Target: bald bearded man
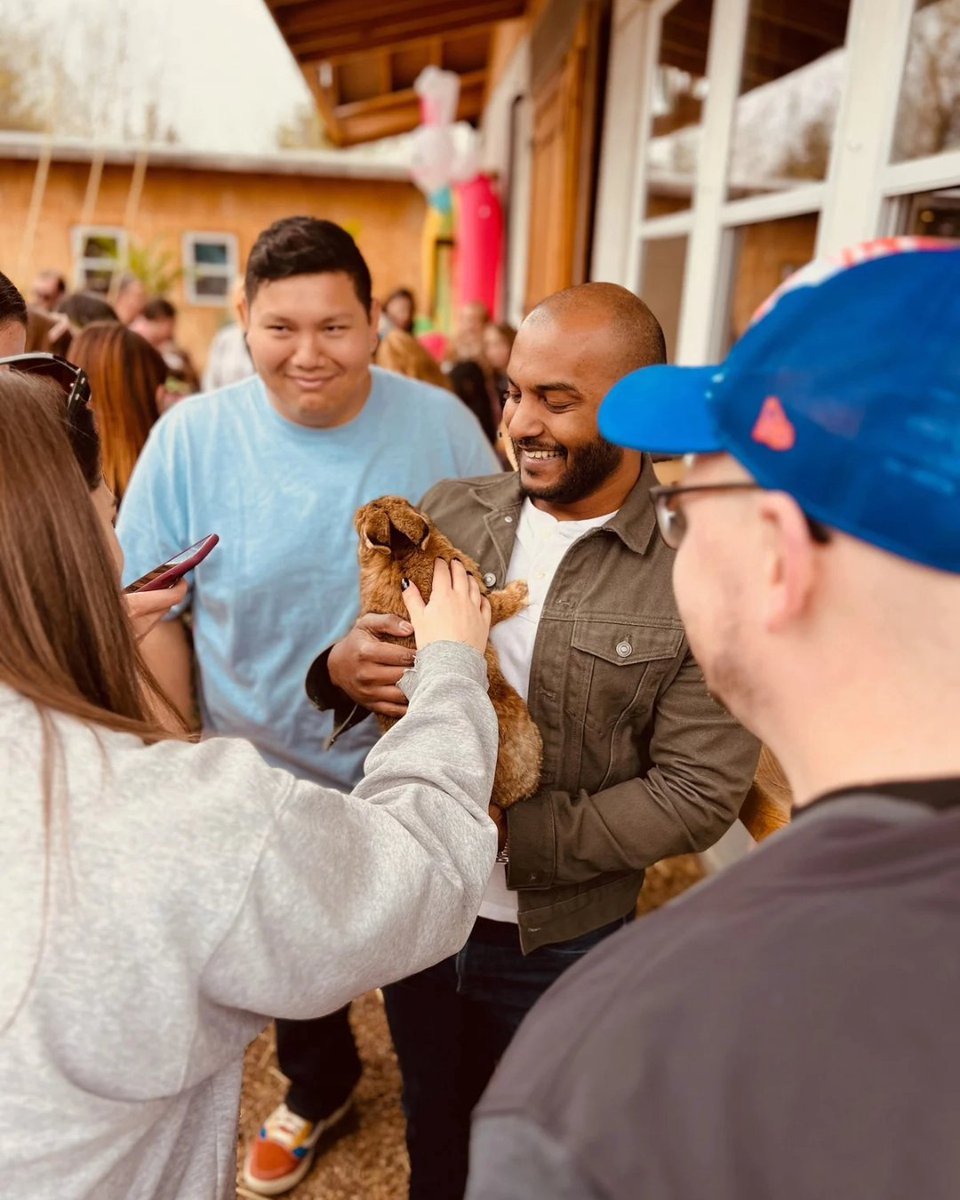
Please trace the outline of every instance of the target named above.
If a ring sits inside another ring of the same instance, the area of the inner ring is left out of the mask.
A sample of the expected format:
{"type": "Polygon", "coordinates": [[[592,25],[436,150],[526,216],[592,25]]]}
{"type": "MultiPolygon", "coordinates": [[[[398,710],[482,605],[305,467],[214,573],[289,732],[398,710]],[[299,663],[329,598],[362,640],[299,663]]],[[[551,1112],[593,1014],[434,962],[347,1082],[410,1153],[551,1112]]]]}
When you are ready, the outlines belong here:
{"type": "MultiPolygon", "coordinates": [[[[710,696],[688,646],[670,587],[674,553],[658,538],[650,488],[656,481],[648,455],[615,446],[599,435],[596,412],[610,387],[633,370],[665,360],[664,338],[656,318],[637,296],[612,284],[586,284],[558,293],[534,309],[520,328],[510,357],[503,413],[519,466],[517,473],[439,483],[422,504],[448,538],[478,562],[491,589],[524,578],[531,589],[528,609],[491,632],[505,676],[526,700],[544,739],[544,762],[540,792],[505,812],[491,811],[501,830],[502,863],[495,867],[471,938],[458,955],[386,989],[386,1008],[403,1075],[412,1200],[461,1200],[465,1184],[470,1113],[525,1013],[562,972],[633,916],[645,868],[667,856],[707,849],[734,820],[753,775],[759,746],[710,696]]],[[[322,703],[393,713],[402,710],[396,647],[377,642],[375,633],[393,630],[365,618],[317,663],[308,687],[322,703]]]]}

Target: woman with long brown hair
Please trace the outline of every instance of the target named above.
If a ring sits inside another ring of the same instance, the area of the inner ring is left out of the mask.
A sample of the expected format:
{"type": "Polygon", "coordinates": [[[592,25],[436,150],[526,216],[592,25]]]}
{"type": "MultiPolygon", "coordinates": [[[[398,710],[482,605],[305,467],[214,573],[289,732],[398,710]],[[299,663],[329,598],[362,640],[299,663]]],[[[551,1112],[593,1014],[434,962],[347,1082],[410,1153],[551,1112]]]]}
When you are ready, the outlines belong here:
{"type": "Polygon", "coordinates": [[[366,777],[350,797],[269,768],[248,743],[220,737],[195,746],[165,733],[150,716],[133,632],[122,602],[111,524],[99,521],[89,495],[96,435],[75,386],[67,393],[19,372],[29,369],[22,358],[5,360],[0,376],[0,788],[0,814],[6,849],[0,880],[0,1171],[5,1195],[111,1200],[232,1196],[242,1052],[272,1014],[306,1019],[337,1009],[358,993],[423,968],[457,949],[469,931],[494,859],[497,834],[486,812],[499,740],[481,655],[489,630],[489,609],[459,564],[437,570],[429,604],[412,585],[405,592],[419,648],[416,670],[406,678],[410,712],[369,754],[366,777]]]}
{"type": "Polygon", "coordinates": [[[94,322],[81,331],[73,341],[70,350],[70,360],[85,371],[91,383],[93,404],[100,432],[104,475],[107,485],[119,501],[123,495],[136,462],[152,427],[160,415],[160,402],[168,370],[161,354],[142,337],[117,322],[94,322]]]}

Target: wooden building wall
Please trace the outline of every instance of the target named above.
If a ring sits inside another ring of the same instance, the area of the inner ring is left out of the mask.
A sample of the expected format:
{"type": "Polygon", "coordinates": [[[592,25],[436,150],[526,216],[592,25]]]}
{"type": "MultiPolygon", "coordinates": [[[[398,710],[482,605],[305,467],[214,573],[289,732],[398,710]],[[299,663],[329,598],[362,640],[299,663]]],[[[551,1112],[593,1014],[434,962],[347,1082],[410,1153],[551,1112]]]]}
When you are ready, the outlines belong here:
{"type": "MultiPolygon", "coordinates": [[[[128,233],[135,243],[153,249],[168,248],[182,267],[181,235],[185,232],[233,233],[237,236],[241,270],[258,232],[280,217],[304,213],[337,221],[350,229],[370,265],[376,296],[402,285],[419,292],[421,276],[421,234],[426,205],[419,190],[407,182],[245,173],[149,166],[135,223],[128,233]]],[[[73,280],[71,233],[82,210],[90,170],[86,163],[52,163],[35,241],[24,277],[14,281],[26,289],[36,270],[54,267],[73,280]]],[[[20,254],[20,238],[29,208],[36,162],[0,159],[0,271],[15,273],[20,254]]],[[[225,309],[187,305],[180,283],[169,294],[180,311],[178,336],[199,366],[203,364],[211,337],[228,317],[225,309]]],[[[123,224],[132,170],[130,166],[106,165],[91,225],[118,226],[123,224]]]]}
{"type": "Polygon", "coordinates": [[[532,214],[527,291],[528,309],[552,292],[588,279],[593,215],[597,184],[597,155],[606,65],[606,42],[611,0],[540,0],[531,6],[531,88],[534,108],[533,127],[531,208],[532,214]]]}

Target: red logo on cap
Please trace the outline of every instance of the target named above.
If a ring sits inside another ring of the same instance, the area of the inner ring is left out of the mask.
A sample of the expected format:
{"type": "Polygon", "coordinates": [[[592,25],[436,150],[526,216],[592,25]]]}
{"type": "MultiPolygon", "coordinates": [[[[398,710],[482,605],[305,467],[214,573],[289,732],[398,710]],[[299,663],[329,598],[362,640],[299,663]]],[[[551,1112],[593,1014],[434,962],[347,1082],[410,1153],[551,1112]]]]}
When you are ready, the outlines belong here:
{"type": "Polygon", "coordinates": [[[796,430],[787,416],[779,399],[773,395],[765,399],[761,411],[750,435],[754,441],[775,451],[782,452],[792,449],[796,440],[796,430]]]}

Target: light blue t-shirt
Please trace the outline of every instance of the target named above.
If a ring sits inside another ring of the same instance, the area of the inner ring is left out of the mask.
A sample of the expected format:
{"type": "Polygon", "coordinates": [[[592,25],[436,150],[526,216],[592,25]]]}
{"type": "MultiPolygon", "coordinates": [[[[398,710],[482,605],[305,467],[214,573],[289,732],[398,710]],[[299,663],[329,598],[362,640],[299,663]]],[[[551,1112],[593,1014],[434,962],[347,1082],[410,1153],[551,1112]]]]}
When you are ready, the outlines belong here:
{"type": "Polygon", "coordinates": [[[359,609],[359,576],[353,514],[364,502],[393,493],[417,502],[438,480],[494,473],[499,465],[476,419],[454,394],[374,367],[371,394],[361,413],[347,425],[318,431],[289,422],[274,409],[259,376],[179,403],[152,430],[124,497],[117,528],[126,559],[125,583],[208,534],[218,533],[222,541],[188,578],[190,590],[185,606],[192,609],[204,733],[248,737],[269,762],[326,785],[349,789],[362,774],[363,759],[379,733],[374,720],[367,720],[324,749],[333,725],[332,713],[319,713],[306,698],[303,681],[314,656],[349,630],[359,609]]]}

